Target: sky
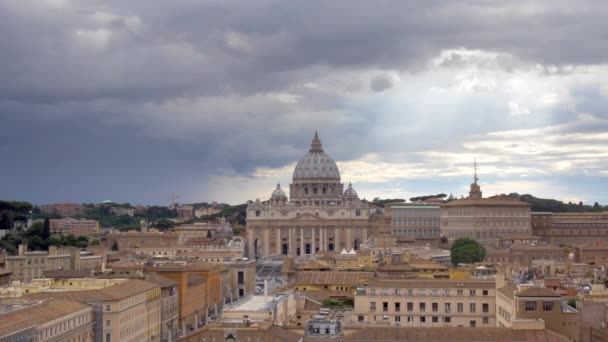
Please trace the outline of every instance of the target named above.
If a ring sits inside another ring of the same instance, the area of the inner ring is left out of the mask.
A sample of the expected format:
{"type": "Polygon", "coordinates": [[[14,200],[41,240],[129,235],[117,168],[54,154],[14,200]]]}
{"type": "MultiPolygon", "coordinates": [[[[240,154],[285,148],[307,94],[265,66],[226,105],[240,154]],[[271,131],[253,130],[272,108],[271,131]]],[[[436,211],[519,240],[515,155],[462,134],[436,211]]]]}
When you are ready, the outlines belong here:
{"type": "Polygon", "coordinates": [[[235,204],[258,198],[268,199],[278,180],[286,189],[297,161],[305,155],[316,130],[327,153],[337,162],[344,183],[351,182],[361,198],[401,198],[440,193],[466,194],[473,177],[473,161],[477,159],[480,184],[485,195],[514,192],[567,201],[608,204],[608,24],[608,1],[421,1],[203,0],[152,1],[148,0],[0,0],[0,199],[29,201],[35,203],[112,201],[151,204],[168,204],[172,193],[178,194],[182,203],[218,201],[235,204]]]}

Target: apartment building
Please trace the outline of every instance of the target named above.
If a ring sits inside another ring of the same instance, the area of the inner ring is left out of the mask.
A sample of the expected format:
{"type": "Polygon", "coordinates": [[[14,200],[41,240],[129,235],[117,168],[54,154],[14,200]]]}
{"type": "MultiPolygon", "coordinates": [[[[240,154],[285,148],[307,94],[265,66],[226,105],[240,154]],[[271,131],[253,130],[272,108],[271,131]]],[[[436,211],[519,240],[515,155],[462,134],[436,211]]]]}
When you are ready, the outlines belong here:
{"type": "Polygon", "coordinates": [[[84,211],[84,207],[80,204],[76,203],[56,203],[54,204],[42,205],[39,207],[41,212],[45,214],[57,214],[61,216],[74,216],[80,214],[84,211]]]}
{"type": "Polygon", "coordinates": [[[356,292],[355,299],[354,315],[356,322],[366,325],[404,326],[409,327],[496,327],[495,310],[495,280],[414,279],[372,279],[367,282],[367,286],[359,287],[356,292]]]}
{"type": "Polygon", "coordinates": [[[73,301],[58,299],[11,302],[3,302],[0,314],[0,341],[22,341],[77,342],[88,342],[93,341],[93,333],[94,317],[92,308],[88,305],[73,301]]]}
{"type": "Polygon", "coordinates": [[[417,245],[424,245],[428,244],[433,246],[437,246],[440,236],[440,206],[427,204],[413,203],[401,203],[397,204],[390,204],[385,207],[385,215],[391,216],[391,235],[399,239],[406,238],[410,238],[417,245]]]}
{"type": "Polygon", "coordinates": [[[12,272],[11,277],[11,281],[29,282],[33,279],[44,278],[44,272],[59,269],[71,269],[71,255],[68,253],[63,253],[54,246],[50,246],[48,251],[27,251],[27,245],[19,245],[18,250],[18,255],[6,257],[6,269],[12,272]]]}
{"type": "Polygon", "coordinates": [[[499,327],[507,327],[515,329],[530,328],[545,328],[568,337],[572,341],[579,341],[579,324],[580,316],[578,311],[563,301],[560,295],[550,289],[524,285],[517,287],[513,285],[509,285],[498,289],[497,295],[497,323],[499,327]]]}
{"type": "Polygon", "coordinates": [[[159,341],[161,324],[161,289],[159,285],[146,281],[133,279],[126,282],[97,290],[75,291],[58,291],[33,294],[26,298],[47,299],[51,298],[75,301],[92,306],[95,313],[94,338],[95,342],[130,341],[159,341]]]}
{"type": "Polygon", "coordinates": [[[60,270],[91,270],[101,266],[104,261],[104,255],[96,255],[87,251],[82,251],[78,248],[59,248],[50,245],[48,251],[27,251],[27,245],[20,245],[16,256],[8,256],[6,259],[6,270],[11,271],[11,281],[29,282],[34,279],[45,278],[45,272],[60,270]]]}
{"type": "Polygon", "coordinates": [[[533,212],[531,218],[532,234],[538,236],[544,241],[559,245],[563,244],[571,246],[592,242],[598,240],[605,240],[608,236],[608,211],[602,212],[555,213],[547,212],[533,212]]]}
{"type": "Polygon", "coordinates": [[[177,290],[178,282],[167,278],[156,275],[151,275],[146,277],[147,281],[157,284],[161,287],[161,342],[177,341],[179,337],[179,318],[178,305],[179,295],[177,290]]]}
{"type": "Polygon", "coordinates": [[[67,235],[72,234],[75,236],[88,236],[99,233],[99,222],[95,220],[79,219],[69,218],[55,219],[50,219],[50,231],[52,235],[67,235]]]}
{"type": "Polygon", "coordinates": [[[187,263],[173,263],[159,264],[145,269],[147,274],[155,274],[178,282],[179,303],[178,307],[180,319],[180,326],[183,331],[198,329],[210,315],[216,315],[224,304],[223,287],[221,279],[223,267],[207,263],[200,262],[196,263],[187,263]]]}

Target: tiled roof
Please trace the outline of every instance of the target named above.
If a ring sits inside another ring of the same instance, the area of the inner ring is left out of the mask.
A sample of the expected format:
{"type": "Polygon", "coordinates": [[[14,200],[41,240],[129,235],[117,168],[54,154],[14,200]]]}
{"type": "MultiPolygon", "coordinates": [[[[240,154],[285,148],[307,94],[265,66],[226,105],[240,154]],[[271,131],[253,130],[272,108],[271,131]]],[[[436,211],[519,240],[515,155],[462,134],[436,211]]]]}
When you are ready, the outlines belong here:
{"type": "Polygon", "coordinates": [[[29,327],[33,327],[88,308],[88,305],[74,301],[59,299],[44,300],[41,303],[0,315],[0,337],[12,333],[25,329],[29,327]]]}
{"type": "Polygon", "coordinates": [[[511,284],[504,287],[498,289],[498,291],[507,297],[511,299],[515,298],[514,297],[514,294],[517,289],[513,284],[511,284]]]}
{"type": "MultiPolygon", "coordinates": [[[[547,330],[520,330],[505,328],[476,328],[454,327],[428,328],[408,328],[379,327],[362,329],[341,339],[344,341],[382,341],[386,342],[391,341],[446,341],[479,342],[499,341],[538,342],[564,342],[569,340],[563,336],[554,333],[547,330]]],[[[305,339],[304,341],[311,341],[314,339],[305,339]]]]}
{"type": "Polygon", "coordinates": [[[73,291],[51,292],[46,292],[31,294],[26,297],[31,298],[56,298],[76,301],[86,303],[101,301],[105,301],[118,300],[139,294],[143,292],[160,286],[157,284],[137,279],[133,279],[123,283],[114,285],[104,288],[95,290],[73,291]]]}
{"type": "Polygon", "coordinates": [[[443,288],[455,288],[462,287],[460,288],[481,289],[479,288],[492,289],[496,286],[494,280],[461,280],[439,279],[433,279],[420,278],[416,279],[371,279],[367,281],[368,287],[405,288],[429,288],[427,289],[436,288],[438,289],[443,288]]]}
{"type": "Polygon", "coordinates": [[[151,271],[157,272],[174,271],[212,271],[217,270],[223,268],[219,265],[205,262],[196,262],[192,263],[188,263],[184,264],[178,263],[172,263],[162,264],[148,269],[151,271]]]}
{"type": "Polygon", "coordinates": [[[374,272],[343,272],[337,271],[333,272],[325,271],[302,271],[296,273],[295,282],[296,284],[319,285],[348,285],[352,286],[363,283],[365,281],[374,277],[374,272]]]}
{"type": "Polygon", "coordinates": [[[547,288],[534,287],[530,287],[528,288],[524,288],[517,292],[517,296],[520,297],[560,297],[560,295],[556,293],[556,292],[552,290],[547,288]]]}
{"type": "Polygon", "coordinates": [[[441,205],[444,207],[450,207],[473,206],[500,206],[523,207],[532,207],[529,203],[524,202],[517,199],[510,199],[488,198],[463,198],[465,199],[460,199],[449,202],[441,205]]]}
{"type": "Polygon", "coordinates": [[[173,280],[156,274],[150,274],[146,276],[145,280],[149,282],[154,283],[158,285],[162,288],[166,288],[175,286],[179,284],[179,282],[173,280]]]}
{"type": "Polygon", "coordinates": [[[160,286],[151,282],[135,279],[123,283],[111,286],[98,290],[99,291],[115,299],[121,299],[133,296],[160,286]]]}

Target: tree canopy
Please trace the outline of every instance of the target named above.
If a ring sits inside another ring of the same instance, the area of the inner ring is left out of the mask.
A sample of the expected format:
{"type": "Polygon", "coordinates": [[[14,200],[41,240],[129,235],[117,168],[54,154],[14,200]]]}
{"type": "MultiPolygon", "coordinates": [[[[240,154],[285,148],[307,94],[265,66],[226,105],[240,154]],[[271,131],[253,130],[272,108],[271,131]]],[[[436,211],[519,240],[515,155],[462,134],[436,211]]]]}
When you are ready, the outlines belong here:
{"type": "Polygon", "coordinates": [[[447,195],[443,193],[439,193],[441,194],[432,195],[428,195],[415,197],[410,198],[410,201],[413,202],[424,201],[433,198],[442,198],[440,199],[447,197],[447,195]]]}
{"type": "Polygon", "coordinates": [[[468,238],[461,238],[454,241],[450,250],[451,260],[454,265],[458,265],[460,263],[471,263],[480,262],[484,260],[486,255],[486,250],[480,243],[475,240],[468,238]]]}

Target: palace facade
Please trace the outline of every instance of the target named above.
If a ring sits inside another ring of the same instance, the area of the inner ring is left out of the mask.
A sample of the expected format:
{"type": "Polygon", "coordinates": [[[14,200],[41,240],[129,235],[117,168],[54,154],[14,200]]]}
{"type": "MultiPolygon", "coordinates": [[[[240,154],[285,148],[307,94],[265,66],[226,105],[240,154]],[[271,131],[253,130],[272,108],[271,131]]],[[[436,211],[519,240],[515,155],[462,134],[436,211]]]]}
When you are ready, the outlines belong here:
{"type": "Polygon", "coordinates": [[[269,200],[265,201],[256,200],[247,206],[247,240],[249,257],[266,257],[311,255],[318,252],[359,249],[360,245],[367,240],[370,228],[370,206],[359,199],[357,193],[350,183],[345,191],[341,182],[340,173],[334,160],[324,152],[316,132],[308,154],[297,163],[289,189],[289,198],[278,183],[269,200]]]}
{"type": "Polygon", "coordinates": [[[496,246],[499,239],[507,237],[531,237],[531,205],[516,198],[503,195],[483,198],[475,167],[474,181],[471,185],[469,197],[448,202],[441,207],[440,227],[442,236],[447,237],[450,243],[459,238],[472,238],[487,246],[496,246]]]}

